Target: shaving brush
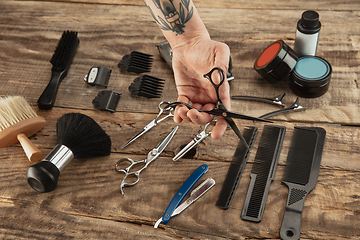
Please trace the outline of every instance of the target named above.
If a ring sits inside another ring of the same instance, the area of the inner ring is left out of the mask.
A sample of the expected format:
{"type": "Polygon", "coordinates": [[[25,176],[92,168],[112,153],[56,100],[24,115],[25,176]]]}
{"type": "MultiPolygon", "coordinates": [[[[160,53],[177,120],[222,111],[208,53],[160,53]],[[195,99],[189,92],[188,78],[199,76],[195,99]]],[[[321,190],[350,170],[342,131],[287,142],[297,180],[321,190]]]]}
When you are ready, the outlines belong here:
{"type": "Polygon", "coordinates": [[[77,113],[67,113],[57,120],[57,146],[49,153],[45,159],[38,163],[29,167],[27,171],[27,181],[32,188],[39,192],[49,192],[55,189],[60,175],[71,161],[75,158],[86,158],[109,155],[111,150],[111,139],[99,125],[91,118],[83,114],[77,113]]]}

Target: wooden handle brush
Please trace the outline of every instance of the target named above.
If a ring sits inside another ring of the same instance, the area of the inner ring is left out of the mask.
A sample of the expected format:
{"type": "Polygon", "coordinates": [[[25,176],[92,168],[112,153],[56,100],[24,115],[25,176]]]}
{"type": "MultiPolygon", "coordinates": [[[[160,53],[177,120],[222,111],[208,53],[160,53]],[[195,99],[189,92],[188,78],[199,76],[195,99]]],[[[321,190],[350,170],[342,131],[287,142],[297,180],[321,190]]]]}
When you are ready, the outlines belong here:
{"type": "Polygon", "coordinates": [[[30,162],[34,162],[39,161],[42,157],[42,152],[27,138],[33,135],[39,131],[45,126],[46,122],[44,118],[37,115],[25,99],[25,98],[18,96],[13,96],[9,97],[0,98],[0,149],[14,144],[20,142],[30,162]]]}
{"type": "Polygon", "coordinates": [[[61,172],[63,172],[67,165],[75,158],[86,158],[109,155],[111,152],[111,139],[99,125],[91,118],[83,114],[77,113],[69,113],[62,116],[57,122],[57,139],[58,145],[46,156],[44,160],[29,167],[27,171],[27,180],[30,186],[35,190],[39,192],[49,192],[55,189],[61,172]]]}

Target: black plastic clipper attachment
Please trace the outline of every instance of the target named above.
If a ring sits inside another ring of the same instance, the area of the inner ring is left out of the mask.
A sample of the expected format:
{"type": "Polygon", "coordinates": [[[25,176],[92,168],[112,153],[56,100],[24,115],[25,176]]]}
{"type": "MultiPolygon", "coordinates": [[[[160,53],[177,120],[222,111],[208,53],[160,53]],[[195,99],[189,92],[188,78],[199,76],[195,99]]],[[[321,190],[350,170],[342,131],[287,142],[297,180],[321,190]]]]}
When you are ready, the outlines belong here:
{"type": "Polygon", "coordinates": [[[92,67],[88,73],[84,78],[84,81],[93,86],[97,85],[102,86],[106,88],[108,84],[109,80],[112,70],[104,67],[92,67]]]}
{"type": "Polygon", "coordinates": [[[120,93],[113,91],[109,91],[103,90],[105,91],[100,91],[96,97],[94,98],[92,102],[94,107],[102,111],[106,111],[115,112],[116,107],[120,99],[121,93],[120,93]]]}
{"type": "Polygon", "coordinates": [[[148,75],[143,75],[143,76],[135,78],[133,82],[129,87],[129,91],[134,95],[143,96],[147,98],[160,98],[165,80],[148,75]]]}
{"type": "Polygon", "coordinates": [[[271,182],[272,182],[274,178],[285,134],[286,128],[282,126],[265,125],[262,134],[251,172],[250,177],[251,178],[247,194],[245,200],[241,215],[241,219],[256,222],[260,222],[262,218],[271,182]]]}
{"type": "Polygon", "coordinates": [[[216,206],[220,208],[225,210],[229,208],[234,195],[240,180],[243,171],[245,167],[247,161],[250,154],[251,149],[256,138],[258,132],[258,128],[254,127],[246,127],[243,132],[243,136],[249,147],[248,150],[240,140],[234,154],[225,179],[217,201],[216,206]]]}
{"type": "Polygon", "coordinates": [[[121,70],[129,72],[137,73],[138,74],[148,72],[150,72],[153,60],[153,55],[151,55],[136,51],[134,51],[129,54],[125,55],[119,63],[118,66],[121,70]]]}

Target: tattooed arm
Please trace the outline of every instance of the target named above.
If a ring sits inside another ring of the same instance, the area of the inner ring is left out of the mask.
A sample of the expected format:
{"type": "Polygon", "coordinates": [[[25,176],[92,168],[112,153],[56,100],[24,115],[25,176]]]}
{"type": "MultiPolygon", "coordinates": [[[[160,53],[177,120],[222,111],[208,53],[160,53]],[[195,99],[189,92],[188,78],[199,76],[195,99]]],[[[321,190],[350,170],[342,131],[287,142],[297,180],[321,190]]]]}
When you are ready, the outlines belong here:
{"type": "MultiPolygon", "coordinates": [[[[172,48],[173,57],[172,60],[174,73],[178,94],[178,101],[189,103],[190,101],[195,108],[206,110],[214,109],[217,98],[215,91],[213,87],[208,80],[203,77],[203,74],[207,73],[214,67],[221,67],[226,73],[228,69],[230,52],[227,45],[223,43],[211,40],[210,36],[193,3],[192,0],[144,0],[152,15],[172,48]]],[[[174,116],[175,122],[179,123],[184,120],[198,124],[205,124],[213,119],[213,116],[205,113],[201,113],[194,109],[190,110],[184,106],[178,106],[175,111],[174,116]]],[[[227,127],[227,122],[222,118],[218,116],[218,120],[211,134],[214,139],[220,138],[224,133],[227,127]]],[[[225,81],[220,88],[220,96],[227,109],[231,111],[228,81],[225,81]]]]}

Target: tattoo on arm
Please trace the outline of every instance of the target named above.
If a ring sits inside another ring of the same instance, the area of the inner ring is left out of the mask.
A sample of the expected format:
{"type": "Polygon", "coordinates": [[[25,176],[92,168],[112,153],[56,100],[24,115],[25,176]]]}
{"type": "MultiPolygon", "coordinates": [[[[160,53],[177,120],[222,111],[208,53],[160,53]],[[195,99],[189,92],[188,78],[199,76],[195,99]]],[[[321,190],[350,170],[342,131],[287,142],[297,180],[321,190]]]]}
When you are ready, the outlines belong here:
{"type": "Polygon", "coordinates": [[[161,12],[163,16],[156,16],[152,8],[144,1],[151,13],[153,17],[163,31],[172,31],[176,33],[176,35],[180,35],[180,34],[184,33],[185,24],[192,18],[193,14],[193,6],[190,5],[191,0],[182,0],[178,1],[170,0],[152,0],[154,4],[161,12]]]}

